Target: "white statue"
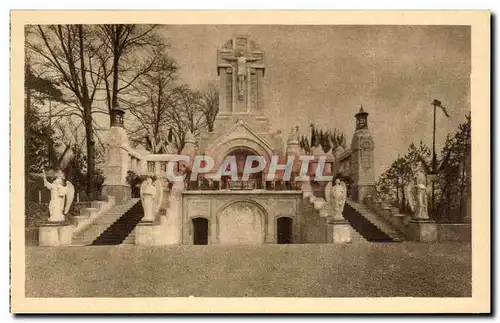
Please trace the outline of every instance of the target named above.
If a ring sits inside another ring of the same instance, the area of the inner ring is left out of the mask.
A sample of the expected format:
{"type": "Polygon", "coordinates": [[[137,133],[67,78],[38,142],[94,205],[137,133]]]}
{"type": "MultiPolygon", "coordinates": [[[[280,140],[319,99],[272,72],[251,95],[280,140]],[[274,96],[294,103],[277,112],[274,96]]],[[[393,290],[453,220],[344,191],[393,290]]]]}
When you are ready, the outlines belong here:
{"type": "Polygon", "coordinates": [[[313,196],[313,189],[309,181],[308,180],[301,183],[301,189],[303,197],[304,198],[309,198],[313,196]]]}
{"type": "Polygon", "coordinates": [[[56,172],[56,179],[52,183],[48,182],[46,177],[45,170],[43,173],[44,186],[51,190],[51,199],[49,205],[49,210],[50,216],[48,221],[53,222],[60,222],[65,220],[65,216],[69,210],[72,204],[74,196],[75,191],[74,187],[71,182],[65,180],[65,176],[61,169],[56,172]]]}
{"type": "Polygon", "coordinates": [[[425,220],[429,219],[427,203],[427,196],[426,175],[423,166],[421,165],[415,174],[414,180],[408,186],[406,190],[407,191],[408,201],[413,212],[413,219],[421,220],[425,220]]]}
{"type": "Polygon", "coordinates": [[[288,143],[294,142],[299,140],[299,126],[294,126],[289,133],[287,140],[287,144],[288,143]]]}
{"type": "Polygon", "coordinates": [[[328,183],[325,189],[325,196],[328,202],[332,207],[334,211],[334,219],[343,219],[343,211],[344,207],[347,197],[347,188],[345,183],[338,178],[335,181],[335,185],[332,186],[331,182],[328,183]]]}
{"type": "Polygon", "coordinates": [[[149,175],[146,180],[141,184],[140,191],[141,200],[144,212],[144,216],[142,221],[154,221],[157,213],[159,212],[163,198],[163,187],[160,181],[156,180],[154,184],[152,179],[149,175]]]}

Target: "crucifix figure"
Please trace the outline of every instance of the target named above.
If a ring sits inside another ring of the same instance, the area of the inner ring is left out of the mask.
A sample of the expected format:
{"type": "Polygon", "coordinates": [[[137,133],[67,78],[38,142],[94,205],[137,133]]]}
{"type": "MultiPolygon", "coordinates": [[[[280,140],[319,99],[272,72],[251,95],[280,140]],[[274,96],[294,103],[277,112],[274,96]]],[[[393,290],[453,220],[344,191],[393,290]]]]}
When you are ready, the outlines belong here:
{"type": "Polygon", "coordinates": [[[244,99],[243,98],[244,93],[244,89],[247,73],[247,62],[257,61],[261,58],[257,58],[245,57],[243,51],[239,51],[235,58],[225,58],[226,60],[235,61],[237,62],[237,69],[238,87],[238,91],[240,100],[244,99]]]}

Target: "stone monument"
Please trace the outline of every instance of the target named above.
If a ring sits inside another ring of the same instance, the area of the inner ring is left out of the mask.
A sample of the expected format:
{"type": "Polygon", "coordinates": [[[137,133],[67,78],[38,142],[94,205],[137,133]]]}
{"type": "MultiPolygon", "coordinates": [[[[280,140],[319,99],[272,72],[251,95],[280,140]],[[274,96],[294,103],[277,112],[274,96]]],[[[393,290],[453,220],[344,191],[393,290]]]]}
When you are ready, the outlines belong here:
{"type": "Polygon", "coordinates": [[[350,166],[352,179],[353,183],[351,187],[351,197],[355,200],[361,203],[365,203],[365,198],[369,196],[376,196],[374,164],[374,140],[368,128],[368,113],[363,110],[362,106],[359,111],[355,116],[356,120],[356,129],[352,139],[351,146],[352,155],[350,159],[350,166]]]}
{"type": "Polygon", "coordinates": [[[144,215],[143,217],[136,227],[135,239],[136,245],[156,245],[161,244],[160,229],[161,229],[160,224],[159,212],[163,201],[163,187],[160,178],[153,182],[153,178],[149,175],[141,185],[140,190],[141,202],[143,207],[144,215]]]}
{"type": "Polygon", "coordinates": [[[326,223],[327,227],[327,242],[334,243],[342,243],[351,241],[351,227],[348,221],[343,216],[343,211],[347,197],[347,188],[344,182],[337,178],[334,186],[330,181],[325,188],[325,194],[326,204],[325,206],[328,210],[329,215],[328,215],[326,223]]]}
{"type": "Polygon", "coordinates": [[[412,217],[406,228],[408,239],[415,241],[423,241],[428,242],[437,240],[437,224],[429,218],[428,212],[427,189],[427,177],[423,165],[420,165],[415,174],[413,182],[407,187],[407,191],[408,201],[413,212],[412,217]]]}
{"type": "Polygon", "coordinates": [[[71,182],[65,180],[65,176],[61,169],[55,173],[56,178],[51,184],[46,177],[45,171],[43,171],[43,178],[45,187],[51,190],[51,199],[49,205],[49,212],[50,216],[47,221],[39,226],[39,246],[52,246],[69,245],[72,241],[73,227],[65,218],[72,204],[75,192],[74,187],[71,182]]]}
{"type": "Polygon", "coordinates": [[[103,195],[109,195],[114,196],[117,203],[123,202],[131,198],[131,188],[126,179],[129,168],[130,157],[129,150],[130,148],[127,134],[124,125],[124,111],[120,109],[116,108],[111,110],[110,116],[111,120],[111,124],[108,133],[106,144],[108,150],[105,171],[106,176],[103,185],[103,195]]]}

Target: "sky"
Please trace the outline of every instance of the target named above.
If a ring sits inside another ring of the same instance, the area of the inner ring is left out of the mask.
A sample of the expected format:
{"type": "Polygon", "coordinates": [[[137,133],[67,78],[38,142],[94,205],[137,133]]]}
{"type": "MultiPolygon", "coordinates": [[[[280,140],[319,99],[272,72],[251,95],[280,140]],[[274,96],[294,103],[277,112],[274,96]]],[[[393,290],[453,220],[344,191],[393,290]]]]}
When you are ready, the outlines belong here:
{"type": "Polygon", "coordinates": [[[271,131],[282,129],[284,139],[292,126],[299,125],[303,131],[309,133],[309,124],[314,123],[323,128],[337,128],[346,134],[349,144],[354,132],[355,122],[354,116],[361,106],[369,113],[369,128],[375,140],[375,173],[377,177],[400,155],[404,155],[410,144],[421,140],[430,147],[432,143],[433,99],[439,99],[448,110],[451,118],[446,118],[442,111],[437,111],[436,144],[438,154],[448,132],[454,133],[458,125],[465,121],[465,116],[470,110],[470,73],[471,69],[470,26],[369,26],[355,25],[331,26],[257,25],[245,26],[223,25],[167,25],[163,35],[170,45],[170,54],[179,64],[181,81],[201,91],[210,83],[218,81],[216,70],[216,51],[235,34],[249,34],[265,54],[266,70],[264,81],[264,112],[271,120],[271,131]]]}

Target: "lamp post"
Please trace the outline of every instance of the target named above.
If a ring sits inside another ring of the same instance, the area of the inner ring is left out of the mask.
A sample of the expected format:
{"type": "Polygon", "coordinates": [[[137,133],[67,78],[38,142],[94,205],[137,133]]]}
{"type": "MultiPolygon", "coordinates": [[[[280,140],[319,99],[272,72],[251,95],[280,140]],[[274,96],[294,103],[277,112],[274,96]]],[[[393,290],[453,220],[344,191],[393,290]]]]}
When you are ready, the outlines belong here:
{"type": "Polygon", "coordinates": [[[435,218],[435,180],[437,172],[437,162],[435,146],[436,123],[436,107],[441,105],[441,102],[436,99],[434,99],[432,103],[433,107],[433,132],[432,153],[431,176],[431,186],[432,184],[431,191],[431,206],[432,210],[431,211],[434,218],[435,218]]]}
{"type": "Polygon", "coordinates": [[[432,103],[433,107],[433,132],[432,155],[432,160],[431,171],[429,175],[432,185],[431,206],[432,204],[432,214],[435,218],[435,182],[437,178],[437,172],[438,172],[436,152],[435,146],[436,124],[436,109],[437,107],[441,108],[444,114],[449,118],[449,115],[446,110],[441,101],[434,99],[432,103]]]}

